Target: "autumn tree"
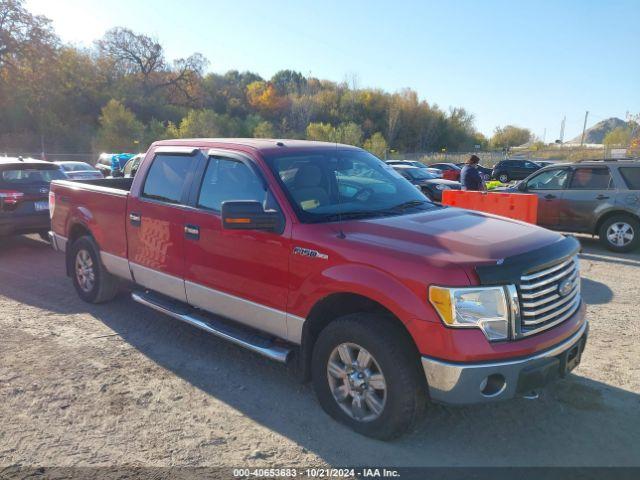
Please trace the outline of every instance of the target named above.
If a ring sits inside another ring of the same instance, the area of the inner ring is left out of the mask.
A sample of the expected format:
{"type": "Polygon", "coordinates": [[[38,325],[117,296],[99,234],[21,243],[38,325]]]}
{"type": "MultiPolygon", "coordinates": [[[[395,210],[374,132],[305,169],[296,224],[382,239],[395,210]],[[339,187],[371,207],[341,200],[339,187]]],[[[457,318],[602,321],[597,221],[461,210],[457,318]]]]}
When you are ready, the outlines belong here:
{"type": "Polygon", "coordinates": [[[144,34],[137,34],[128,28],[116,27],[106,32],[103,38],[96,42],[99,52],[112,62],[114,68],[120,76],[139,78],[141,83],[143,94],[148,96],[158,89],[169,88],[183,95],[189,100],[193,100],[194,86],[199,80],[208,61],[198,52],[188,57],[175,60],[172,65],[168,64],[165,57],[163,48],[159,42],[144,34]]]}
{"type": "Polygon", "coordinates": [[[56,48],[59,40],[53,31],[50,20],[42,16],[31,14],[24,6],[23,0],[0,0],[0,69],[9,66],[17,67],[16,63],[26,57],[45,54],[56,48]]]}
{"type": "Polygon", "coordinates": [[[363,148],[367,150],[379,158],[385,159],[388,147],[387,143],[384,137],[381,132],[376,132],[369,138],[364,142],[363,148]]]}
{"type": "Polygon", "coordinates": [[[607,146],[628,146],[631,140],[632,134],[632,128],[629,126],[619,126],[607,133],[603,139],[603,143],[607,146]]]}
{"type": "Polygon", "coordinates": [[[279,112],[283,107],[285,103],[284,99],[279,96],[273,84],[262,81],[255,81],[246,86],[246,92],[248,103],[258,111],[266,116],[273,116],[279,112]]]}
{"type": "Polygon", "coordinates": [[[327,123],[318,122],[316,123],[311,123],[307,126],[306,131],[306,138],[310,140],[332,142],[336,142],[336,130],[332,125],[327,123]]]}
{"type": "Polygon", "coordinates": [[[267,121],[261,121],[253,130],[253,137],[258,138],[275,138],[275,132],[274,127],[272,123],[267,121]]]}
{"type": "Polygon", "coordinates": [[[97,140],[97,147],[102,150],[114,152],[133,152],[138,150],[140,142],[143,138],[144,130],[144,125],[136,119],[135,115],[121,103],[113,98],[104,107],[99,118],[100,127],[98,131],[97,140]]]}
{"type": "Polygon", "coordinates": [[[495,148],[506,148],[523,145],[531,139],[531,134],[530,130],[511,125],[508,125],[504,127],[497,127],[490,141],[491,146],[495,148]]]}

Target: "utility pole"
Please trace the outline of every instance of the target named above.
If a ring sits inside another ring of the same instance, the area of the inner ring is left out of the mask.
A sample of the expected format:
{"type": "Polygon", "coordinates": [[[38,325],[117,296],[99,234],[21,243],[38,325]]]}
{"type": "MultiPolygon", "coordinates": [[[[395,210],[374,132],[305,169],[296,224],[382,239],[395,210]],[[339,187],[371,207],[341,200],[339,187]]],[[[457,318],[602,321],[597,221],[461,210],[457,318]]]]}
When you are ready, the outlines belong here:
{"type": "Polygon", "coordinates": [[[581,140],[581,145],[579,146],[583,147],[585,137],[586,127],[589,111],[586,111],[584,120],[583,129],[581,140]]]}
{"type": "Polygon", "coordinates": [[[560,136],[559,140],[560,144],[560,148],[562,148],[563,144],[564,134],[565,128],[566,116],[564,116],[562,121],[561,124],[560,136]]]}

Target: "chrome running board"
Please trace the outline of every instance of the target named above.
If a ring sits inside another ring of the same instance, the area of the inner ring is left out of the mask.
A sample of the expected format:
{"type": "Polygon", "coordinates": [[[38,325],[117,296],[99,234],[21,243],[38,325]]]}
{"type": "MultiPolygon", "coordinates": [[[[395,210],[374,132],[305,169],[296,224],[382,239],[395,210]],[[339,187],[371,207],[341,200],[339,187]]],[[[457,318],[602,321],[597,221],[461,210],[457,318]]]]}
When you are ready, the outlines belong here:
{"type": "Polygon", "coordinates": [[[229,322],[210,315],[206,315],[183,303],[179,303],[152,292],[133,292],[131,296],[134,301],[196,327],[273,360],[283,363],[287,362],[291,349],[277,343],[272,339],[253,330],[240,326],[233,325],[229,322]]]}

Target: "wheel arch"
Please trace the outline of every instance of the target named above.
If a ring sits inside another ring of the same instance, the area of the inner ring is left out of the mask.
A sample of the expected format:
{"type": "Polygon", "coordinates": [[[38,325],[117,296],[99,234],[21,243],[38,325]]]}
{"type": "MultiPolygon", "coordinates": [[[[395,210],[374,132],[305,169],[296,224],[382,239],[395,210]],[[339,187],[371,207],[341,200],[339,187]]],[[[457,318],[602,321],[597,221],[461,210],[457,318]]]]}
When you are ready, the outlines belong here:
{"type": "Polygon", "coordinates": [[[307,381],[310,377],[312,352],[317,339],[323,329],[336,319],[349,314],[366,312],[375,315],[400,327],[408,340],[415,350],[415,354],[419,356],[417,347],[407,327],[393,312],[377,301],[363,295],[351,292],[339,292],[330,294],[317,301],[312,308],[303,326],[298,367],[299,367],[302,381],[307,381]]]}
{"type": "Polygon", "coordinates": [[[73,260],[71,257],[71,248],[74,242],[78,239],[84,236],[89,236],[93,238],[91,231],[84,223],[78,222],[74,222],[67,231],[69,232],[68,237],[66,253],[66,272],[67,276],[71,276],[72,272],[72,266],[73,260]]]}
{"type": "Polygon", "coordinates": [[[607,211],[600,215],[600,216],[595,223],[592,232],[593,234],[598,235],[603,224],[609,219],[615,216],[622,215],[628,216],[640,222],[640,216],[633,212],[627,210],[619,209],[613,209],[607,211]]]}

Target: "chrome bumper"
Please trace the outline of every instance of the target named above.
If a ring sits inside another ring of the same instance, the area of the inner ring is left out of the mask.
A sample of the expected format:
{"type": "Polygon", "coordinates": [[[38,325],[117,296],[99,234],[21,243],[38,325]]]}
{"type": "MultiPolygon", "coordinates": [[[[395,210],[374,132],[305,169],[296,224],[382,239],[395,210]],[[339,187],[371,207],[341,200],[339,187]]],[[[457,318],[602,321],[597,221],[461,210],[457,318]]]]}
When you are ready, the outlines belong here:
{"type": "MultiPolygon", "coordinates": [[[[568,339],[544,352],[526,358],[510,361],[470,364],[446,362],[422,356],[422,364],[427,380],[431,400],[435,402],[456,405],[483,403],[508,399],[523,393],[522,388],[528,384],[522,380],[532,377],[544,384],[554,378],[549,373],[560,372],[563,354],[571,349],[584,339],[585,343],[589,324],[585,321],[579,330],[568,339]]],[[[578,350],[578,362],[584,346],[584,342],[578,350]]]]}
{"type": "Polygon", "coordinates": [[[68,239],[67,238],[57,234],[53,231],[49,231],[48,234],[52,248],[56,251],[64,253],[66,251],[66,247],[68,239]]]}

